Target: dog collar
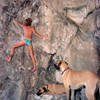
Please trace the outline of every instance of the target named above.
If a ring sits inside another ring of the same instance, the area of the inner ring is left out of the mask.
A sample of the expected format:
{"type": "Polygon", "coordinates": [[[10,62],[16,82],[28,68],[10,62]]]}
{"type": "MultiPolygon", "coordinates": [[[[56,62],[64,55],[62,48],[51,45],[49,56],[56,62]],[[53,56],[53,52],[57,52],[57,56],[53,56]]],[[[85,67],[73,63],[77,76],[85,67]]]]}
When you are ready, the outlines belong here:
{"type": "Polygon", "coordinates": [[[66,71],[70,68],[68,67],[63,71],[62,71],[61,75],[63,75],[65,71],[66,71]]]}

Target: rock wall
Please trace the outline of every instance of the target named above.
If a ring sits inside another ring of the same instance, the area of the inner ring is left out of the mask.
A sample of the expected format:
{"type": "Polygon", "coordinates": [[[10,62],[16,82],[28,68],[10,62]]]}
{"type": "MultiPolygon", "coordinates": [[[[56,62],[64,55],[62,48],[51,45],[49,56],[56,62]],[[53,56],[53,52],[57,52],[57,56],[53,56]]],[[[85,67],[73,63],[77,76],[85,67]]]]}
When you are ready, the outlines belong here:
{"type": "Polygon", "coordinates": [[[63,100],[67,97],[61,96],[52,96],[37,97],[35,94],[37,90],[37,88],[44,84],[51,83],[62,82],[61,79],[60,73],[56,71],[53,65],[56,60],[58,59],[62,59],[66,60],[71,68],[77,70],[84,69],[88,69],[99,74],[100,70],[100,0],[64,0],[62,3],[62,0],[11,0],[13,1],[9,0],[8,1],[4,0],[0,0],[0,15],[1,13],[0,22],[0,77],[0,99],[3,100],[44,100],[48,98],[48,100],[63,100]],[[15,54],[11,62],[7,63],[5,60],[5,56],[9,54],[11,49],[12,45],[16,42],[23,39],[23,30],[15,23],[12,20],[15,16],[21,23],[28,17],[32,18],[33,22],[32,23],[36,28],[37,32],[41,34],[47,34],[49,38],[43,39],[39,38],[34,35],[33,34],[32,41],[33,47],[38,69],[34,74],[30,71],[32,67],[32,63],[28,50],[27,46],[21,47],[17,49],[16,48],[15,54]]]}

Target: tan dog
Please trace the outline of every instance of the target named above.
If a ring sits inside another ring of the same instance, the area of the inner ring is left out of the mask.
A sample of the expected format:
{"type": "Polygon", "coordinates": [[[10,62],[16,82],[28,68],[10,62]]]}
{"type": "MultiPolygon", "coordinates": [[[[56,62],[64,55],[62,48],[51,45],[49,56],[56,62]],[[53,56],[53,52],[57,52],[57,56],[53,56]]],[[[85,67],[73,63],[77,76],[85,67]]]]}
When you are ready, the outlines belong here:
{"type": "Polygon", "coordinates": [[[48,95],[61,94],[66,94],[65,89],[63,84],[46,84],[48,85],[44,85],[40,87],[38,92],[37,93],[38,96],[42,96],[47,94],[48,95]]]}
{"type": "MultiPolygon", "coordinates": [[[[68,63],[67,63],[63,60],[60,61],[56,61],[58,62],[55,64],[56,69],[60,70],[61,72],[62,70],[62,77],[63,81],[66,91],[67,96],[67,100],[69,100],[69,86],[74,87],[72,88],[77,88],[81,86],[81,85],[85,85],[86,86],[85,93],[88,99],[89,100],[96,100],[94,95],[98,87],[99,92],[99,96],[100,94],[100,78],[94,73],[88,70],[75,71],[71,69],[68,67],[68,63]]],[[[100,96],[99,98],[98,100],[100,100],[100,96]]]]}

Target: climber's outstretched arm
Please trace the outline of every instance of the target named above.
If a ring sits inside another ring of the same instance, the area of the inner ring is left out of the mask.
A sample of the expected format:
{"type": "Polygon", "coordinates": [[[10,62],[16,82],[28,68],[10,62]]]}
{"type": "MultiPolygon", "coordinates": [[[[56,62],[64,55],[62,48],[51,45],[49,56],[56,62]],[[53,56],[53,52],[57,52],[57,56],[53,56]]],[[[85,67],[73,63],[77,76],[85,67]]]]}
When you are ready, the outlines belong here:
{"type": "Polygon", "coordinates": [[[21,27],[23,28],[25,26],[19,22],[14,18],[13,20],[21,27]]]}
{"type": "Polygon", "coordinates": [[[33,32],[36,36],[44,38],[48,36],[44,34],[45,35],[40,35],[35,29],[33,26],[32,29],[33,32]]]}

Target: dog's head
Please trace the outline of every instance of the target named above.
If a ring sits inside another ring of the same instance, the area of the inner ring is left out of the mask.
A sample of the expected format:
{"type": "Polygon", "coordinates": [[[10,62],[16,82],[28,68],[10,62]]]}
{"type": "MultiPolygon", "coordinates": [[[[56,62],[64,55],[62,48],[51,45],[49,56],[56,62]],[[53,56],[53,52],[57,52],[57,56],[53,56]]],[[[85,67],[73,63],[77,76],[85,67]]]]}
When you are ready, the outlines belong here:
{"type": "Polygon", "coordinates": [[[35,93],[39,96],[43,96],[46,92],[50,91],[48,89],[48,85],[43,85],[45,86],[40,87],[37,93],[35,93]]]}
{"type": "Polygon", "coordinates": [[[57,70],[62,71],[66,69],[68,67],[68,63],[66,61],[62,60],[58,60],[56,63],[55,65],[54,63],[54,65],[57,70]]]}

